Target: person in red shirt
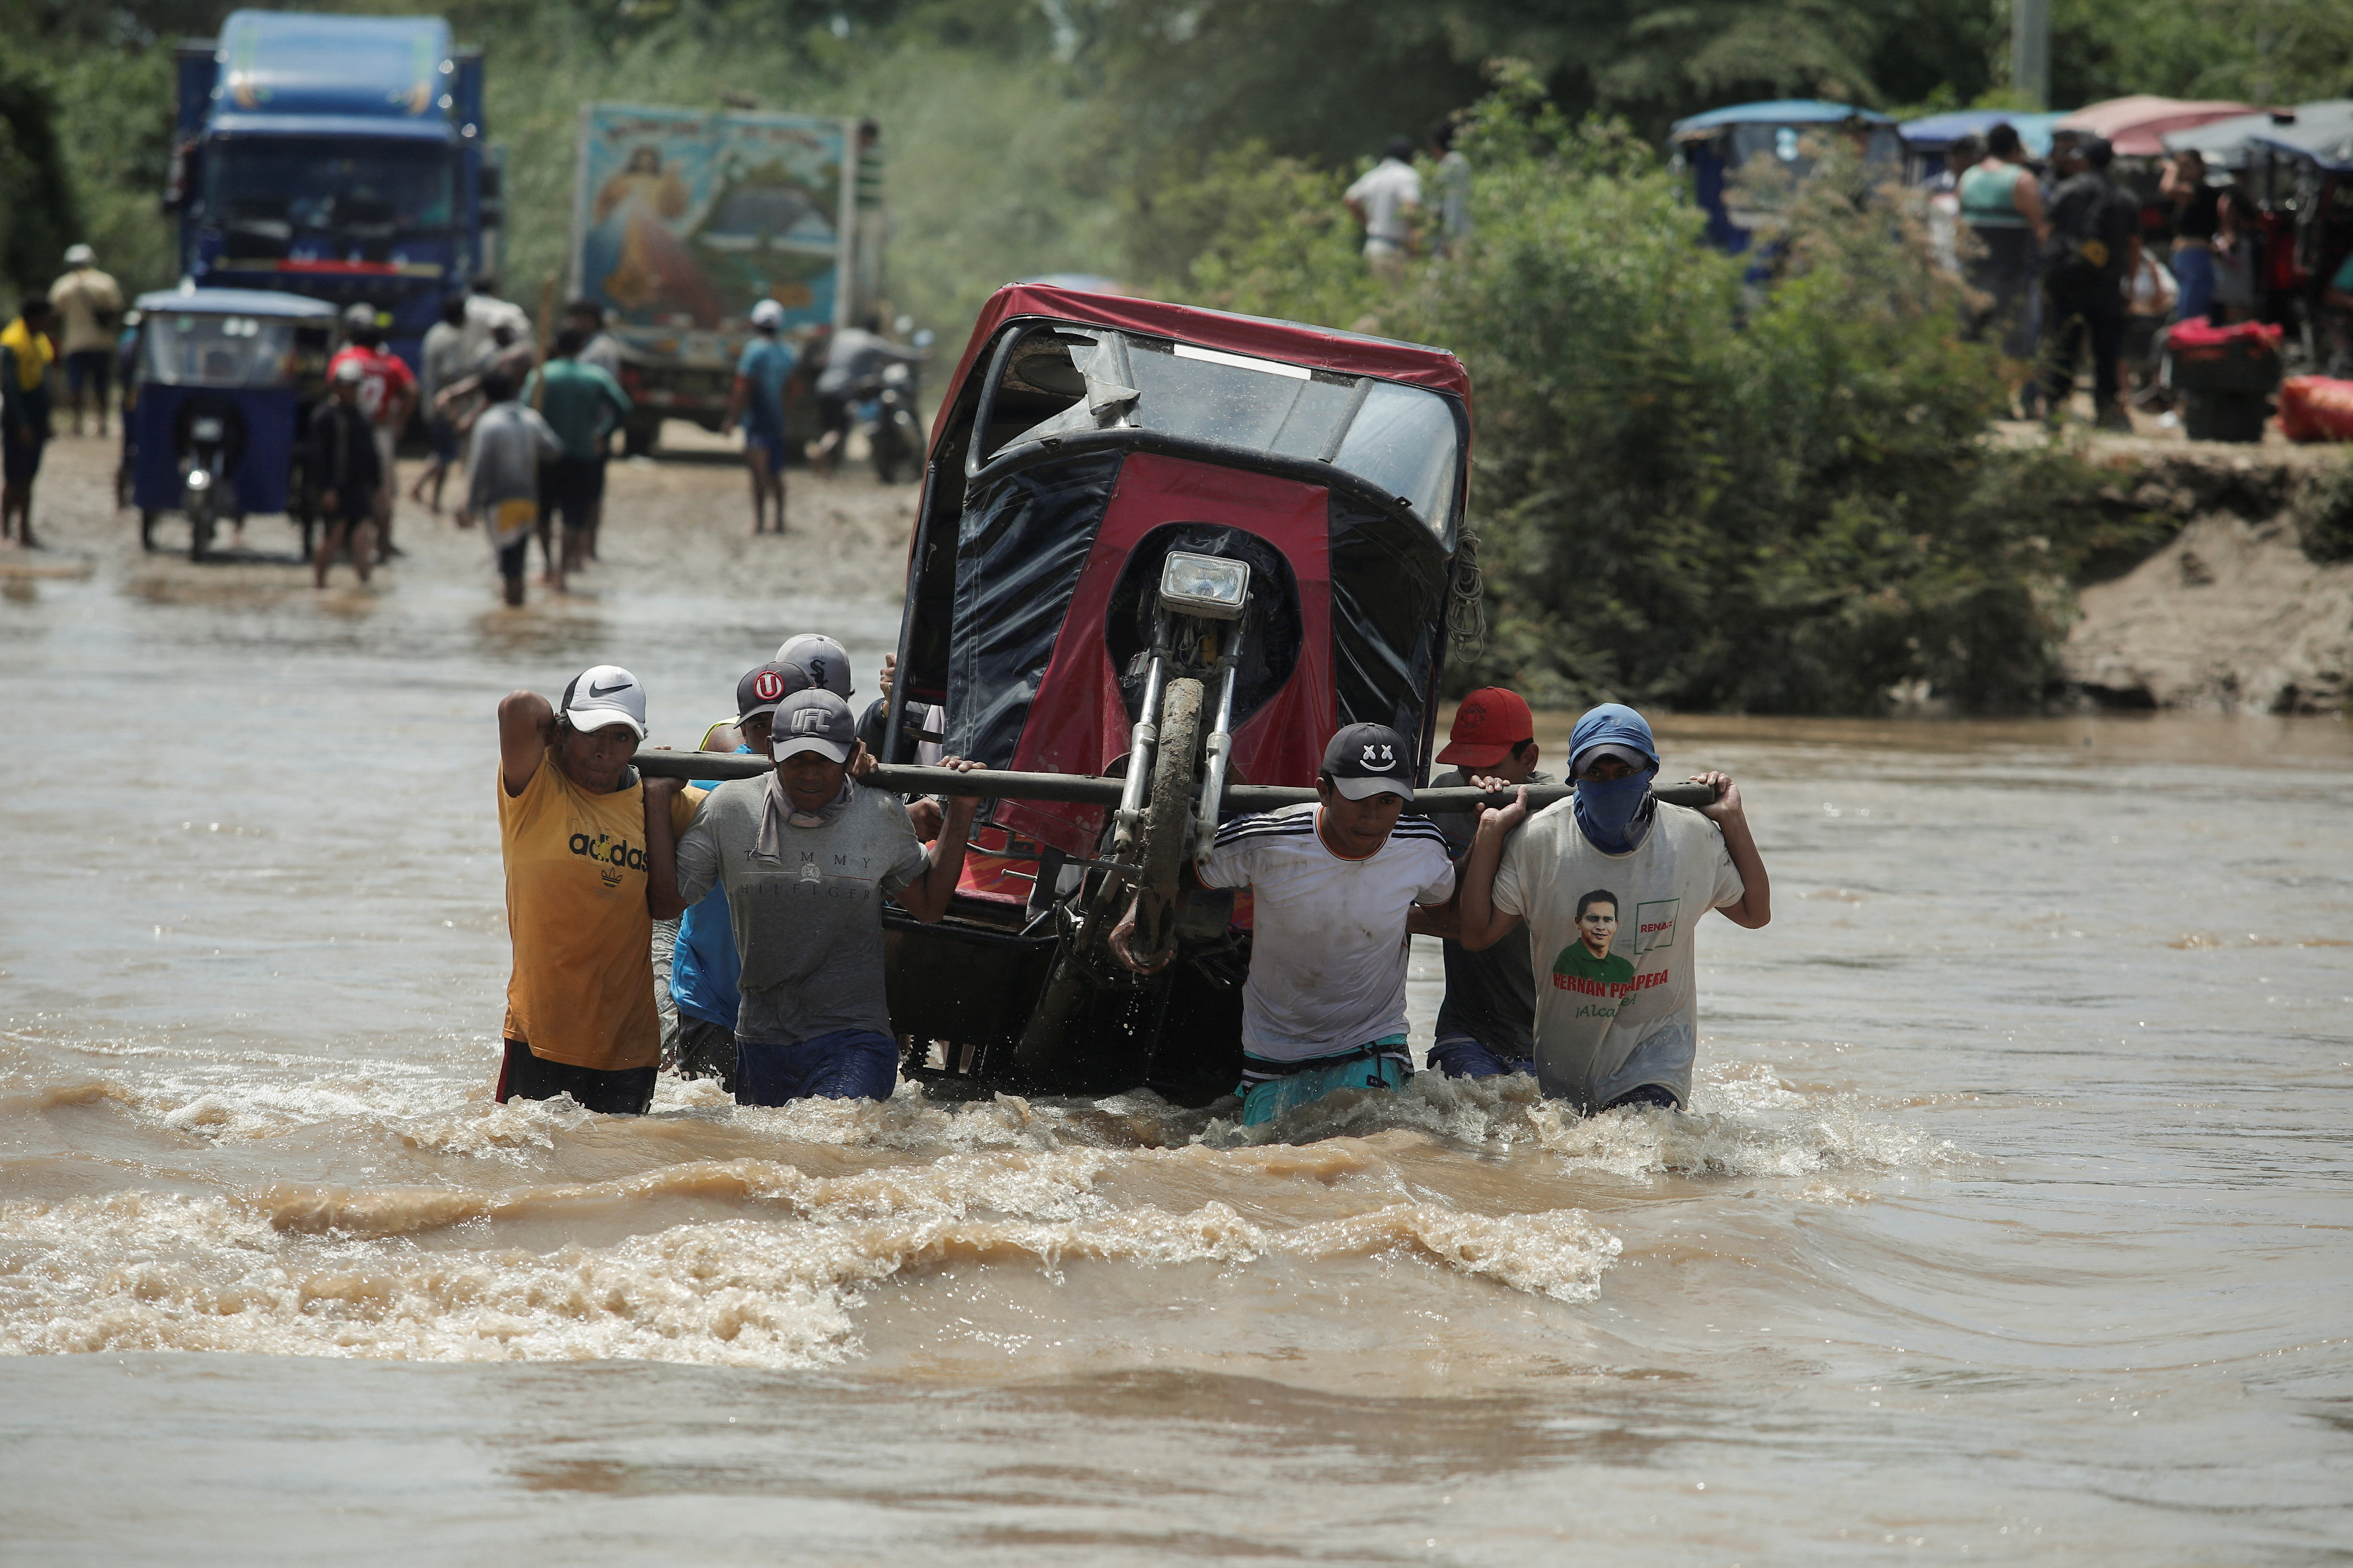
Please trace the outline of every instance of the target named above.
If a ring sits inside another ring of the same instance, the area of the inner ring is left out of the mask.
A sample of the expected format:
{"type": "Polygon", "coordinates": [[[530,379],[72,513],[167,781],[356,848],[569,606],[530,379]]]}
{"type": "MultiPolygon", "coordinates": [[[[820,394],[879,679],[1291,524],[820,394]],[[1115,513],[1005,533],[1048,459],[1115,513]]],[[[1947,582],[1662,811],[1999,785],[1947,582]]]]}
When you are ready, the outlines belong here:
{"type": "Polygon", "coordinates": [[[396,495],[395,449],[398,434],[405,426],[417,398],[417,378],[403,361],[384,348],[384,334],[373,307],[356,303],[346,310],[343,319],[348,342],[329,363],[330,383],[338,368],[348,361],[360,364],[362,376],[358,403],[374,426],[380,473],[375,512],[377,560],[387,561],[395,552],[392,540],[393,516],[396,495]]]}

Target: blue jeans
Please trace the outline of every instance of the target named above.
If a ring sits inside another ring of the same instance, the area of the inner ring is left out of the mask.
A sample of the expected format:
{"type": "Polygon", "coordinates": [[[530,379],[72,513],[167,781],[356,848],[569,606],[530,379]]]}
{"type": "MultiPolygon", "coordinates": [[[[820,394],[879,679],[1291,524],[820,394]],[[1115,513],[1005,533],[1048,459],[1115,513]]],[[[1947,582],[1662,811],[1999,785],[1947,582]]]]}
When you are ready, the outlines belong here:
{"type": "Polygon", "coordinates": [[[1428,1054],[1428,1066],[1451,1078],[1476,1079],[1521,1073],[1534,1075],[1535,1066],[1529,1056],[1504,1056],[1470,1034],[1457,1031],[1440,1035],[1428,1054]]]}
{"type": "Polygon", "coordinates": [[[888,1100],[895,1089],[899,1048],[891,1037],[874,1031],[850,1029],[789,1043],[737,1039],[734,1092],[738,1104],[773,1106],[805,1098],[888,1100]]]}
{"type": "Polygon", "coordinates": [[[2180,244],[2174,247],[2172,267],[2179,289],[2175,315],[2176,321],[2205,321],[2212,305],[2215,288],[2213,252],[2204,245],[2180,244]]]}

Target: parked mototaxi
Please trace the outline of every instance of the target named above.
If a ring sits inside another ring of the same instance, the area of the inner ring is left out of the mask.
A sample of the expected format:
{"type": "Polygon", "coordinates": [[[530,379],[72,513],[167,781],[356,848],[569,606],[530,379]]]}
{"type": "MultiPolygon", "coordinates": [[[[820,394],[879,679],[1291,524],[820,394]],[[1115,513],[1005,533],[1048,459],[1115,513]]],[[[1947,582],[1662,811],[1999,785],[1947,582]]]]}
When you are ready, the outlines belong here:
{"type": "Polygon", "coordinates": [[[1670,129],[1669,142],[1674,172],[1691,176],[1694,199],[1707,216],[1707,242],[1728,254],[1746,253],[1761,230],[1768,235],[1777,223],[1772,216],[1746,204],[1738,177],[1759,155],[1767,156],[1795,182],[1810,177],[1823,138],[1834,132],[1847,135],[1873,178],[1901,178],[1905,165],[1905,144],[1893,120],[1883,114],[1841,103],[1806,100],[1783,100],[1727,106],[1677,121],[1670,129]]]}
{"type": "Polygon", "coordinates": [[[1208,851],[1220,818],[1312,789],[1329,737],[1349,722],[1381,721],[1417,742],[1426,780],[1466,494],[1471,437],[1466,372],[1444,351],[1325,329],[1051,286],[1010,285],[985,308],[936,419],[911,560],[884,755],[900,756],[920,731],[988,766],[995,791],[947,919],[932,926],[886,912],[890,1004],[909,1073],[938,1086],[1108,1092],[1145,1083],[1185,1103],[1228,1092],[1239,1076],[1240,993],[1250,945],[1248,908],[1196,886],[1185,868],[1208,851]],[[1140,977],[1112,962],[1104,939],[1134,899],[1138,952],[1176,952],[1166,971],[1140,977]]]}
{"type": "Polygon", "coordinates": [[[301,531],[302,560],[310,559],[318,518],[300,477],[305,421],[321,398],[336,315],[332,305],[294,295],[262,290],[184,289],[142,295],[136,302],[141,317],[125,423],[130,439],[132,501],[139,508],[142,546],[153,550],[155,523],[166,511],[185,514],[190,525],[190,559],[206,559],[218,524],[263,514],[286,513],[301,531]]]}

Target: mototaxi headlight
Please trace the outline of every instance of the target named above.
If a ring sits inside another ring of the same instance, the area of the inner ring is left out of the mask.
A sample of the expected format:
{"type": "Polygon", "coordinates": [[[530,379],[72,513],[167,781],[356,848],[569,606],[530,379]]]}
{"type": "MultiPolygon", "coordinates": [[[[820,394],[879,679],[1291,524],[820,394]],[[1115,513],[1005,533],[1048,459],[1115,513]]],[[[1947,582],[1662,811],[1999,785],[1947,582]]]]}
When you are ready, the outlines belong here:
{"type": "Polygon", "coordinates": [[[199,468],[190,469],[186,476],[185,486],[189,490],[200,491],[210,488],[212,477],[208,470],[199,468]]]}
{"type": "Polygon", "coordinates": [[[1246,562],[1172,551],[1166,558],[1159,591],[1160,603],[1166,608],[1208,618],[1229,621],[1240,616],[1248,595],[1250,567],[1246,562]]]}

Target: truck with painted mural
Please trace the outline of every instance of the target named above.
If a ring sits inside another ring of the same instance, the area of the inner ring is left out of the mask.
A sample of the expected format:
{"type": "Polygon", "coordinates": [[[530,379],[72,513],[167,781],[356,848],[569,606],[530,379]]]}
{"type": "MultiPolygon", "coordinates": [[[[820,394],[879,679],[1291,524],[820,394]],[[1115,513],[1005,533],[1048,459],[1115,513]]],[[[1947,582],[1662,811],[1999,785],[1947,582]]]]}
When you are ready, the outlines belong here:
{"type": "Polygon", "coordinates": [[[880,294],[882,226],[879,152],[872,125],[852,119],[629,105],[590,105],[581,111],[570,291],[604,305],[622,350],[624,384],[638,411],[625,430],[630,453],[651,451],[663,418],[682,418],[719,431],[754,304],[767,298],[785,308],[785,331],[851,324],[874,309],[880,294]]]}
{"type": "Polygon", "coordinates": [[[228,16],[216,39],[185,40],[177,47],[178,118],[165,205],[179,216],[181,276],[199,288],[263,289],[300,294],[343,308],[365,302],[386,320],[391,346],[415,365],[421,339],[450,295],[465,293],[473,277],[494,270],[501,210],[498,161],[485,141],[480,51],[457,47],[442,17],[339,16],[240,9],[228,16]]]}

